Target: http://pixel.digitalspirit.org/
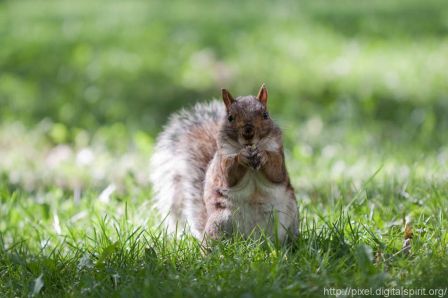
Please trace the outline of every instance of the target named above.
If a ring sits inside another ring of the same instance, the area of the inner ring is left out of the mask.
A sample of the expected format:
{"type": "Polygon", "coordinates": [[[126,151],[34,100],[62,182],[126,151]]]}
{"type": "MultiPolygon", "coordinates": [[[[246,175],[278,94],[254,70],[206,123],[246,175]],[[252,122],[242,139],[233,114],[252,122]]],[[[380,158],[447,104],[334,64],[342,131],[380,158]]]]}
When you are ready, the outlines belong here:
{"type": "Polygon", "coordinates": [[[342,296],[356,297],[361,296],[368,296],[377,295],[385,297],[392,297],[396,296],[403,297],[422,297],[420,296],[437,297],[441,298],[443,297],[447,297],[448,292],[448,288],[406,288],[402,287],[390,288],[355,288],[348,287],[344,288],[323,288],[323,294],[327,296],[333,296],[337,297],[342,296]]]}

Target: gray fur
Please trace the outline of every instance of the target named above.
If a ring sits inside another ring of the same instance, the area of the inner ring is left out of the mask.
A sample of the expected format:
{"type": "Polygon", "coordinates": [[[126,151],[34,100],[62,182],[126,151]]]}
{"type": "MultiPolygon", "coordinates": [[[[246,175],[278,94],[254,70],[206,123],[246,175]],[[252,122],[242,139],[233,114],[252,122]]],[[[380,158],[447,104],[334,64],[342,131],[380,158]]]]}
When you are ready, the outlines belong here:
{"type": "Polygon", "coordinates": [[[199,236],[196,231],[200,231],[205,224],[205,209],[203,198],[204,179],[207,166],[213,155],[204,154],[202,151],[216,152],[216,137],[219,132],[219,125],[226,114],[224,106],[221,102],[215,100],[207,104],[201,103],[196,105],[190,110],[183,110],[171,116],[163,131],[159,136],[150,163],[151,172],[150,176],[154,191],[155,206],[164,220],[169,233],[176,232],[181,233],[186,228],[192,232],[195,236],[199,236]],[[196,135],[189,136],[187,132],[196,131],[196,135]],[[202,141],[198,142],[196,136],[201,137],[202,141]]]}

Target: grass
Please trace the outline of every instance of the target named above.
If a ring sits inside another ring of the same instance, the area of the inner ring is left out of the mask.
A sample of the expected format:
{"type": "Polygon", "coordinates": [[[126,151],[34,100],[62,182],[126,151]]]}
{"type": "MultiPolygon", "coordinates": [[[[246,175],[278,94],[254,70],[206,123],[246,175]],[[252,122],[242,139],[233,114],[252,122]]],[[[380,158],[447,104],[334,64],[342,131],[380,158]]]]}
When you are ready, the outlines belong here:
{"type": "MultiPolygon", "coordinates": [[[[324,296],[324,288],[408,288],[445,289],[447,284],[448,237],[446,168],[432,158],[446,158],[446,152],[415,160],[415,154],[400,152],[401,161],[392,157],[378,159],[372,152],[365,154],[348,145],[338,150],[352,151],[345,167],[340,162],[345,159],[336,152],[299,154],[301,145],[288,152],[288,159],[300,206],[300,235],[294,243],[281,247],[268,239],[244,240],[235,235],[234,239],[216,243],[211,251],[204,255],[198,242],[190,237],[172,239],[164,233],[160,220],[151,207],[150,188],[143,177],[136,177],[142,170],[138,163],[147,156],[131,141],[126,157],[103,151],[106,139],[93,139],[90,149],[97,158],[80,163],[80,148],[70,147],[73,153],[60,160],[58,166],[49,167],[60,152],[49,146],[45,158],[31,158],[23,161],[31,171],[31,176],[46,172],[40,180],[30,180],[18,162],[3,174],[0,192],[0,292],[7,296],[148,296],[223,296],[266,297],[324,296]],[[409,254],[403,252],[405,220],[412,222],[413,237],[409,254]],[[114,179],[106,176],[95,185],[91,171],[106,173],[112,166],[123,176],[114,179]],[[134,160],[131,167],[125,166],[121,159],[134,160]],[[107,154],[113,155],[106,161],[100,161],[107,154]],[[69,167],[70,180],[63,173],[69,167]],[[115,181],[108,187],[102,186],[108,181],[115,181]],[[60,184],[61,176],[66,184],[60,184]]],[[[45,144],[43,132],[26,133],[22,130],[21,135],[30,142],[31,136],[45,144]]],[[[7,133],[11,128],[2,132],[1,144],[13,142],[7,133]]],[[[14,159],[14,154],[24,155],[20,152],[9,151],[8,159],[14,159]]]]}
{"type": "Polygon", "coordinates": [[[438,297],[447,296],[448,277],[448,159],[447,116],[448,20],[446,1],[340,1],[329,4],[325,1],[247,1],[240,3],[196,0],[194,5],[180,1],[25,1],[0,1],[0,245],[0,296],[111,297],[297,297],[334,296],[325,289],[370,289],[375,296],[388,296],[384,290],[422,288],[438,297]],[[160,219],[152,208],[148,163],[156,136],[169,114],[180,107],[190,106],[196,101],[216,97],[223,85],[236,94],[255,93],[262,80],[268,84],[270,113],[283,129],[287,163],[300,208],[300,233],[297,240],[282,247],[270,239],[244,240],[238,236],[214,244],[210,252],[203,254],[200,244],[189,236],[174,239],[165,234],[160,219]],[[413,235],[409,249],[402,246],[411,231],[413,235]]]}

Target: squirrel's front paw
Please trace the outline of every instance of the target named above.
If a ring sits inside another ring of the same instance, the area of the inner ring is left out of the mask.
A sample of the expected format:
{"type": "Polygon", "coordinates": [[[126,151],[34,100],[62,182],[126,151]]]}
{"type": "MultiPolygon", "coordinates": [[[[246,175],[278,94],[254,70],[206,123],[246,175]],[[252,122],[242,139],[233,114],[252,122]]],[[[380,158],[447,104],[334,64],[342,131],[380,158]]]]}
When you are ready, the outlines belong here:
{"type": "Polygon", "coordinates": [[[265,151],[261,151],[257,148],[252,146],[248,146],[241,150],[240,155],[243,157],[241,158],[244,162],[242,164],[255,170],[258,170],[266,163],[267,159],[267,155],[265,151]]]}
{"type": "Polygon", "coordinates": [[[244,147],[246,148],[241,149],[237,157],[238,163],[246,167],[252,167],[252,165],[253,153],[249,147],[244,147]]]}
{"type": "Polygon", "coordinates": [[[252,158],[253,162],[252,165],[255,170],[259,170],[267,161],[268,157],[266,152],[264,151],[260,151],[257,149],[252,158]]]}

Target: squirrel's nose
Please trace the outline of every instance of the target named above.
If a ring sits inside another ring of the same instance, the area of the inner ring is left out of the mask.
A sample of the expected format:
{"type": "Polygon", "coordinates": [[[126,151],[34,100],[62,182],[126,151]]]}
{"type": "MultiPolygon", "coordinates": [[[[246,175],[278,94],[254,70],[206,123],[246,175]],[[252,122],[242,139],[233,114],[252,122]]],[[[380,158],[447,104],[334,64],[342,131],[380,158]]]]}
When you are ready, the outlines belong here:
{"type": "Polygon", "coordinates": [[[243,128],[243,133],[242,131],[243,137],[247,140],[249,140],[253,138],[254,134],[254,129],[252,125],[248,124],[246,124],[243,128]]]}

